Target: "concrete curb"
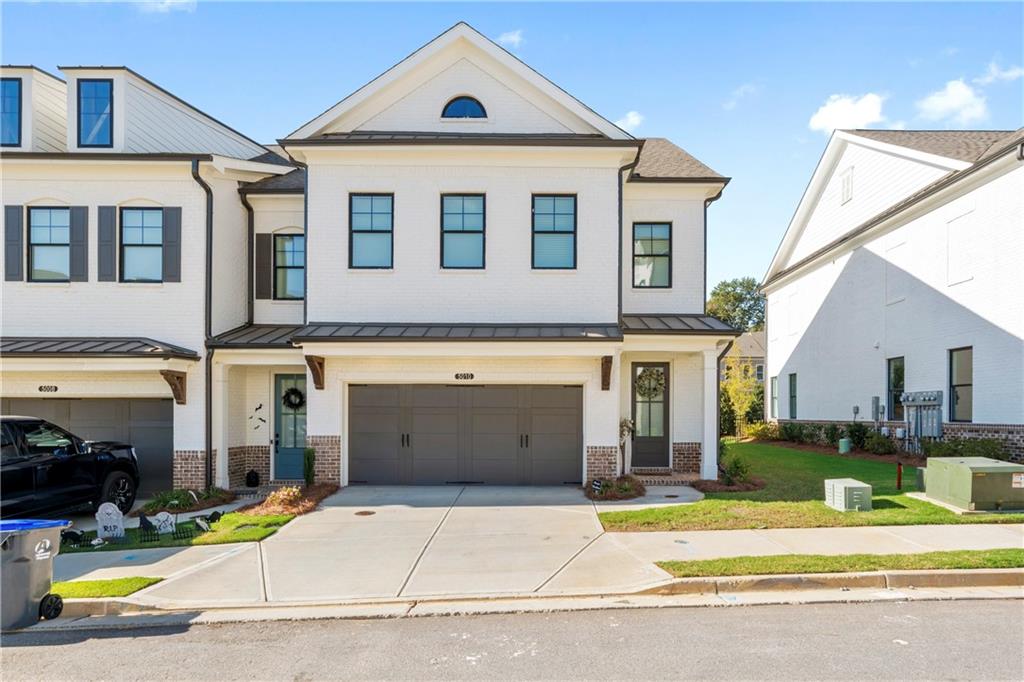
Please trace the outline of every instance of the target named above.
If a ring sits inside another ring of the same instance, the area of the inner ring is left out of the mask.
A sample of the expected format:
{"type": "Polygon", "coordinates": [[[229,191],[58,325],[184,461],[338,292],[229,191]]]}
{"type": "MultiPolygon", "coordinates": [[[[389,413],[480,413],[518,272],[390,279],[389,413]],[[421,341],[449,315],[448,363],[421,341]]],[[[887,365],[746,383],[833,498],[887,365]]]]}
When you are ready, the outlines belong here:
{"type": "MultiPolygon", "coordinates": [[[[823,590],[926,588],[1014,587],[1024,586],[1024,569],[965,569],[961,570],[901,571],[820,574],[743,576],[712,578],[681,578],[647,589],[626,593],[599,593],[587,594],[500,596],[501,601],[527,602],[548,599],[594,599],[639,596],[705,595],[823,590]]],[[[135,602],[129,598],[93,599],[66,599],[62,616],[71,618],[181,612],[197,610],[227,612],[240,609],[311,608],[330,606],[386,607],[401,604],[421,604],[461,602],[481,603],[495,599],[479,595],[448,595],[429,598],[402,598],[373,600],[296,603],[269,603],[223,606],[212,605],[163,607],[135,602]]]]}

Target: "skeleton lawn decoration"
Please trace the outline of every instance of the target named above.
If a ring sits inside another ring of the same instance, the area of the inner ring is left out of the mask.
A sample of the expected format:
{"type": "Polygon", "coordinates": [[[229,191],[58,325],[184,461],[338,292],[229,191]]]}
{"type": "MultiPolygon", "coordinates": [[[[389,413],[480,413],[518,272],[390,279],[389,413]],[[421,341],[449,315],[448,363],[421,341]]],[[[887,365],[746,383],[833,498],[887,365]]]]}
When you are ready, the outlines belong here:
{"type": "Polygon", "coordinates": [[[123,538],[125,535],[123,514],[114,503],[106,502],[99,506],[95,517],[97,521],[97,537],[101,539],[106,539],[123,538]]]}

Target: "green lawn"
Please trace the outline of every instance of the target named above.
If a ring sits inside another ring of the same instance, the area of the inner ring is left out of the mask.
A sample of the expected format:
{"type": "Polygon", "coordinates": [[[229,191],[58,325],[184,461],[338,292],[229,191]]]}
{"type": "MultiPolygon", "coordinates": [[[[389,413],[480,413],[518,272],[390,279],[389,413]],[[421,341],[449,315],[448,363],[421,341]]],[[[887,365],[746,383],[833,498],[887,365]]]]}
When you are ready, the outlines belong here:
{"type": "Polygon", "coordinates": [[[89,598],[120,597],[129,595],[149,586],[160,582],[163,578],[147,577],[127,577],[118,579],[57,582],[52,584],[51,593],[60,595],[63,599],[78,598],[89,598]]]}
{"type": "Polygon", "coordinates": [[[852,572],[896,570],[1011,568],[1024,567],[1024,549],[997,549],[991,550],[947,551],[913,554],[895,554],[883,555],[861,554],[836,556],[816,555],[745,556],[710,560],[657,562],[659,566],[676,577],[713,577],[755,575],[852,572]]]}
{"type": "Polygon", "coordinates": [[[763,443],[734,443],[729,446],[730,451],[741,455],[750,465],[751,475],[766,481],[765,489],[740,493],[709,493],[703,501],[691,505],[669,506],[637,511],[604,512],[599,515],[606,531],[650,531],[785,528],[891,525],[994,523],[1024,523],[1024,514],[992,514],[960,515],[927,502],[907,497],[904,493],[915,490],[915,467],[904,467],[903,492],[895,488],[896,466],[888,463],[801,451],[763,443]],[[824,505],[824,479],[853,477],[873,486],[873,512],[837,512],[824,505]]]}
{"type": "MultiPolygon", "coordinates": [[[[262,516],[234,512],[223,515],[212,527],[210,533],[199,533],[196,528],[194,537],[180,539],[163,534],[157,542],[139,542],[139,529],[126,529],[127,542],[123,544],[109,543],[98,548],[88,547],[73,548],[62,545],[61,553],[70,553],[96,551],[114,551],[119,550],[218,544],[258,541],[270,536],[295,517],[289,514],[262,516]]],[[[195,527],[192,521],[183,521],[179,526],[195,527]]],[[[95,533],[89,533],[88,537],[95,537],[95,533]]]]}

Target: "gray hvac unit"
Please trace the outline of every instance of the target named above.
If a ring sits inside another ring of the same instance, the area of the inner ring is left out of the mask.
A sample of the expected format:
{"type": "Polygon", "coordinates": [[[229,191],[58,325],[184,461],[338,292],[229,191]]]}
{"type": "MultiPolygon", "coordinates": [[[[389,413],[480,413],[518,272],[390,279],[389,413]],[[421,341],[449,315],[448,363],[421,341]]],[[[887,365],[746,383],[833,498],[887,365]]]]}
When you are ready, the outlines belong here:
{"type": "Polygon", "coordinates": [[[828,479],[824,481],[825,487],[825,501],[826,505],[839,511],[872,511],[872,486],[851,478],[844,479],[828,479]]]}

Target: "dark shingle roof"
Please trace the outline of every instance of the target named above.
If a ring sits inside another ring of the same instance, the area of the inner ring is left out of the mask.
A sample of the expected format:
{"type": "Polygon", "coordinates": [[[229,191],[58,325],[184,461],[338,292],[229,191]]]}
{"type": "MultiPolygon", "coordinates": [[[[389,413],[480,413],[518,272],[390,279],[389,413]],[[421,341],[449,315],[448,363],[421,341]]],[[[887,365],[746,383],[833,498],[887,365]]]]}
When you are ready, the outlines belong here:
{"type": "Polygon", "coordinates": [[[965,130],[875,130],[857,129],[842,131],[850,134],[923,152],[967,162],[975,162],[985,155],[998,142],[1013,135],[1014,131],[988,130],[971,131],[965,130]]]}
{"type": "Polygon", "coordinates": [[[243,347],[248,348],[285,348],[292,347],[291,339],[298,331],[302,329],[302,325],[275,325],[255,324],[241,327],[228,331],[214,337],[209,344],[210,347],[221,348],[243,347]]]}
{"type": "Polygon", "coordinates": [[[689,335],[694,334],[737,335],[741,333],[713,316],[693,314],[636,314],[624,313],[623,318],[623,332],[627,334],[672,334],[689,335]]]}
{"type": "Polygon", "coordinates": [[[264,153],[248,159],[250,161],[291,167],[293,164],[285,158],[275,152],[269,150],[264,153]]]}
{"type": "Polygon", "coordinates": [[[240,189],[241,193],[291,194],[295,193],[300,194],[304,192],[305,182],[305,172],[301,169],[296,169],[286,174],[278,176],[270,176],[255,182],[244,184],[240,189]]]}
{"type": "Polygon", "coordinates": [[[0,355],[11,357],[134,357],[179,358],[197,360],[199,355],[193,350],[143,337],[5,337],[0,340],[0,355]]]}
{"type": "Polygon", "coordinates": [[[296,342],[319,341],[339,342],[350,341],[586,341],[621,340],[622,336],[616,324],[462,324],[428,323],[403,324],[395,323],[310,323],[294,337],[296,342]]]}
{"type": "Polygon", "coordinates": [[[639,161],[631,176],[629,181],[659,180],[716,180],[725,182],[729,179],[721,175],[670,141],[664,138],[648,138],[643,141],[639,161]]]}

